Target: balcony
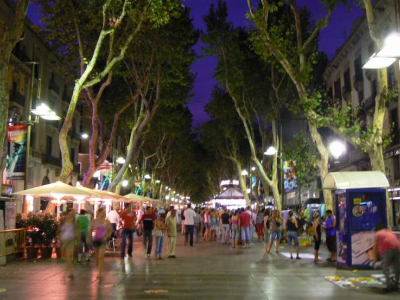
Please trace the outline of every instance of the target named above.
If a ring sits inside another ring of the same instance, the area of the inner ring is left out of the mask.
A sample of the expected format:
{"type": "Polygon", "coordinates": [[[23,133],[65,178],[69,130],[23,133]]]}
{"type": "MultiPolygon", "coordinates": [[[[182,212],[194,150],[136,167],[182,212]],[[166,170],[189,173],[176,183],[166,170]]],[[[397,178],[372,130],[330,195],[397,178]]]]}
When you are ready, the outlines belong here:
{"type": "Polygon", "coordinates": [[[62,168],[62,162],[61,158],[57,158],[49,155],[44,154],[42,159],[42,163],[44,164],[48,164],[62,168]]]}
{"type": "Polygon", "coordinates": [[[10,94],[10,101],[18,104],[23,107],[25,106],[25,96],[14,90],[10,94]]]}
{"type": "Polygon", "coordinates": [[[53,91],[58,95],[60,91],[60,90],[59,86],[54,82],[56,81],[50,81],[49,85],[49,89],[53,91]]]}

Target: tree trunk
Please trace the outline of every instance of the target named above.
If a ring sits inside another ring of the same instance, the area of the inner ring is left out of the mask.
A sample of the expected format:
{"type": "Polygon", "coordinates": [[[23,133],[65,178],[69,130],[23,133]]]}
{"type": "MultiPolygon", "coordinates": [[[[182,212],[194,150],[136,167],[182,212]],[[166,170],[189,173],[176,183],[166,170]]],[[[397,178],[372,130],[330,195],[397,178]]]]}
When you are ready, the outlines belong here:
{"type": "Polygon", "coordinates": [[[87,170],[84,175],[84,177],[82,183],[83,186],[88,187],[91,180],[93,176],[97,169],[96,166],[96,151],[98,143],[97,144],[98,138],[98,129],[99,131],[98,125],[99,127],[98,120],[98,103],[95,101],[91,101],[92,107],[92,132],[89,143],[89,165],[87,170]]]}
{"type": "Polygon", "coordinates": [[[240,163],[237,161],[235,161],[237,172],[239,178],[240,186],[244,196],[246,202],[246,206],[248,206],[251,204],[249,196],[247,192],[246,177],[242,175],[241,176],[242,171],[242,167],[240,163]]]}
{"type": "MultiPolygon", "coordinates": [[[[320,157],[318,164],[319,171],[322,183],[329,171],[328,169],[329,157],[329,152],[323,143],[321,136],[317,128],[314,124],[310,122],[309,124],[310,132],[312,138],[318,150],[320,157]]],[[[330,209],[334,212],[334,202],[332,196],[331,190],[323,190],[324,197],[326,209],[330,209]]]]}
{"type": "MultiPolygon", "coordinates": [[[[0,121],[0,149],[2,153],[5,142],[5,138],[7,135],[8,110],[9,104],[9,90],[7,84],[8,64],[8,60],[2,57],[0,61],[0,114],[2,117],[0,121]]],[[[0,165],[4,164],[3,163],[3,157],[1,154],[0,159],[0,165]]]]}

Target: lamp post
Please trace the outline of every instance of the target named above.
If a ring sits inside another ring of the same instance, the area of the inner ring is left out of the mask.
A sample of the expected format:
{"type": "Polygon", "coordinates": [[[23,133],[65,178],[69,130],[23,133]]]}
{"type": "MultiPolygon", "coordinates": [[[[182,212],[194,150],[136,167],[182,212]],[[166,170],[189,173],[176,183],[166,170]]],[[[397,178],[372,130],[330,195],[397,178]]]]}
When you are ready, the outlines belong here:
{"type": "Polygon", "coordinates": [[[388,67],[392,65],[400,56],[400,33],[392,33],[386,37],[383,47],[379,52],[373,54],[368,61],[364,64],[363,69],[383,69],[388,67]]]}

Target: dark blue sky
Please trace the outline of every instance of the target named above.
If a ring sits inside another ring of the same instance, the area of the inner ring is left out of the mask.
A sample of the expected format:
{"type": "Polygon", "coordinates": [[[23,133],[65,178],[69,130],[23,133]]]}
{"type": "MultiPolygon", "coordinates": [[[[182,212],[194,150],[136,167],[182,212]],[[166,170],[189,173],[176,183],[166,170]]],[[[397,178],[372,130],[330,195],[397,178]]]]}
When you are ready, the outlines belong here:
{"type": "MultiPolygon", "coordinates": [[[[216,59],[212,57],[203,58],[193,64],[192,70],[197,75],[193,92],[194,96],[192,100],[188,105],[193,115],[193,125],[198,126],[208,119],[207,115],[204,111],[204,105],[210,101],[211,93],[216,81],[213,77],[215,67],[217,63],[216,59]]],[[[350,33],[352,25],[356,19],[362,16],[362,11],[354,6],[352,12],[347,8],[341,6],[332,14],[330,25],[320,33],[320,50],[325,52],[331,59],[334,55],[336,50],[341,46],[345,39],[350,33]]],[[[191,14],[196,28],[204,29],[204,24],[202,16],[207,14],[211,3],[217,4],[218,0],[183,0],[183,4],[191,8],[191,14]]],[[[226,0],[229,11],[229,20],[238,26],[247,26],[249,23],[245,16],[248,10],[246,0],[226,0]]],[[[322,18],[325,14],[320,4],[320,0],[298,0],[299,6],[307,6],[316,19],[322,18]]],[[[34,5],[30,5],[28,16],[34,23],[38,24],[39,17],[35,12],[39,10],[34,5]]],[[[201,46],[199,42],[195,50],[200,54],[201,46]]]]}
{"type": "MultiPolygon", "coordinates": [[[[193,114],[193,126],[201,125],[208,117],[204,110],[204,105],[211,100],[211,92],[216,82],[213,76],[217,61],[215,58],[204,58],[194,63],[192,70],[197,74],[194,89],[194,97],[189,106],[193,114]]],[[[329,58],[333,57],[336,51],[342,44],[348,35],[355,20],[363,15],[362,11],[356,7],[350,12],[348,8],[340,6],[332,16],[330,25],[320,33],[320,50],[326,52],[329,58]]],[[[229,12],[229,20],[238,26],[247,26],[249,23],[245,16],[248,10],[247,4],[247,0],[226,0],[229,12]]],[[[204,24],[202,16],[207,14],[211,3],[217,4],[219,0],[186,0],[182,2],[192,9],[191,15],[197,28],[204,29],[204,24]]],[[[320,4],[320,0],[298,0],[299,6],[307,6],[315,18],[322,18],[325,14],[320,4]]],[[[195,48],[200,54],[200,44],[195,48]]]]}

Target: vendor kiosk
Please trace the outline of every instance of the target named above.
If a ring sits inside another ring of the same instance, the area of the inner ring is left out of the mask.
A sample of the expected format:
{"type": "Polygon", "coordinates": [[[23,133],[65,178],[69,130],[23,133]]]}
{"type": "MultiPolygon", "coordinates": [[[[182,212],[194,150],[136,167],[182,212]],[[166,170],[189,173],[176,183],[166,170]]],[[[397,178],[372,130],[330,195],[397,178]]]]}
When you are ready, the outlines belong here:
{"type": "Polygon", "coordinates": [[[324,180],[323,189],[335,190],[337,242],[337,262],[338,266],[350,268],[370,268],[372,260],[371,252],[373,245],[376,226],[381,225],[387,228],[386,209],[386,192],[385,188],[389,188],[389,183],[386,177],[383,173],[374,171],[365,171],[361,172],[338,172],[328,173],[324,180]]]}

